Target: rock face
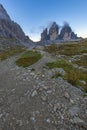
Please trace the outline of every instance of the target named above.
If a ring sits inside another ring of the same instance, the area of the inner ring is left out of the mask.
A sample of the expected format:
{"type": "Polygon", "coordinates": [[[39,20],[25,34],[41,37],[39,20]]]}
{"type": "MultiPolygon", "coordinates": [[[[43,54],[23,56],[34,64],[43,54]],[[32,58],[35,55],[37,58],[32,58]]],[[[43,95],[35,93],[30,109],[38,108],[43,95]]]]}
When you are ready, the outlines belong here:
{"type": "Polygon", "coordinates": [[[70,40],[71,38],[72,29],[71,28],[67,23],[66,25],[64,25],[60,33],[60,39],[65,40],[70,40]]]}
{"type": "Polygon", "coordinates": [[[49,30],[49,36],[50,40],[54,40],[58,38],[59,27],[58,26],[55,21],[54,23],[53,21],[53,23],[49,30]]]}
{"type": "Polygon", "coordinates": [[[45,28],[41,34],[41,40],[43,41],[44,40],[48,40],[47,28],[45,28]]]}
{"type": "Polygon", "coordinates": [[[25,34],[20,26],[21,25],[19,25],[15,22],[11,20],[11,19],[2,5],[0,3],[0,36],[4,37],[13,38],[19,40],[21,42],[30,42],[30,39],[25,36],[25,34]]]}
{"type": "Polygon", "coordinates": [[[77,34],[74,33],[68,23],[64,24],[64,25],[60,31],[60,35],[59,32],[59,26],[55,23],[57,22],[53,22],[53,23],[50,28],[49,31],[48,31],[47,27],[41,34],[41,41],[45,41],[48,40],[53,41],[58,40],[62,40],[66,41],[78,39],[77,34]],[[48,34],[46,33],[48,32],[48,34]]]}
{"type": "Polygon", "coordinates": [[[76,34],[73,32],[72,31],[71,27],[67,24],[65,24],[62,29],[60,33],[60,39],[64,40],[64,41],[73,39],[77,39],[78,38],[76,34]]]}

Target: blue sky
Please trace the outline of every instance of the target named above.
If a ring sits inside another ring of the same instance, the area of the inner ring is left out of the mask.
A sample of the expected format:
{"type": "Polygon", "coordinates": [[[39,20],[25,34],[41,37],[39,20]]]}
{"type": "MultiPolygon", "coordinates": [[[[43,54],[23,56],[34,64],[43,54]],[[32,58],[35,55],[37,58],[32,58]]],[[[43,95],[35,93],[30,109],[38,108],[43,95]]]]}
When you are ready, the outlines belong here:
{"type": "Polygon", "coordinates": [[[64,21],[67,21],[70,25],[72,28],[74,32],[78,34],[78,36],[87,37],[87,0],[0,0],[0,3],[3,4],[3,5],[12,19],[17,22],[21,26],[25,33],[25,34],[29,35],[29,37],[35,41],[39,40],[40,38],[40,34],[44,27],[48,26],[52,21],[56,21],[58,24],[62,26],[64,21]]]}

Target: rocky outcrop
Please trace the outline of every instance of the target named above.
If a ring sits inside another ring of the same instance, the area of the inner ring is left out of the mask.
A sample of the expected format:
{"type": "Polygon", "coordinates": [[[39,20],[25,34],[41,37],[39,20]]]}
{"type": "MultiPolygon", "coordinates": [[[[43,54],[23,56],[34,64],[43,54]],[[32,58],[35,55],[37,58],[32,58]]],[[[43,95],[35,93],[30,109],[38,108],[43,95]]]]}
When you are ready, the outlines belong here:
{"type": "Polygon", "coordinates": [[[59,28],[57,24],[55,23],[57,22],[53,22],[53,23],[49,30],[49,38],[50,40],[54,40],[58,39],[59,28]]]}
{"type": "MultiPolygon", "coordinates": [[[[17,39],[19,41],[24,44],[24,42],[30,43],[31,45],[30,40],[30,39],[26,37],[26,36],[19,24],[18,24],[15,22],[11,20],[11,19],[2,5],[0,3],[0,36],[4,37],[17,39]]],[[[33,45],[33,42],[32,43],[33,45]]]]}
{"type": "Polygon", "coordinates": [[[61,30],[60,31],[60,35],[59,32],[59,26],[55,23],[57,22],[53,22],[49,30],[49,32],[47,28],[41,33],[41,41],[46,41],[47,40],[51,41],[60,40],[66,41],[78,39],[77,34],[74,33],[68,23],[65,23],[61,30]],[[48,31],[48,35],[47,33],[48,31]]]}

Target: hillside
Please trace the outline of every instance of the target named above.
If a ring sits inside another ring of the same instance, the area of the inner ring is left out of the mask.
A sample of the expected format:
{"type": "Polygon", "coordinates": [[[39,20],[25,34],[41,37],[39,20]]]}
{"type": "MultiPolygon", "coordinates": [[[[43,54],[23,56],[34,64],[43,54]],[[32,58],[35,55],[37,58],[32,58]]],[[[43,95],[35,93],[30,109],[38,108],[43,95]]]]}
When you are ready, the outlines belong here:
{"type": "MultiPolygon", "coordinates": [[[[22,53],[13,55],[13,56],[9,55],[6,60],[6,58],[0,61],[0,130],[86,130],[87,128],[87,73],[87,41],[85,40],[79,42],[64,43],[59,44],[55,44],[47,46],[38,46],[31,49],[25,49],[22,53]]],[[[6,51],[0,52],[0,56],[7,54],[6,51]]],[[[9,49],[9,52],[13,50],[9,49]]]]}

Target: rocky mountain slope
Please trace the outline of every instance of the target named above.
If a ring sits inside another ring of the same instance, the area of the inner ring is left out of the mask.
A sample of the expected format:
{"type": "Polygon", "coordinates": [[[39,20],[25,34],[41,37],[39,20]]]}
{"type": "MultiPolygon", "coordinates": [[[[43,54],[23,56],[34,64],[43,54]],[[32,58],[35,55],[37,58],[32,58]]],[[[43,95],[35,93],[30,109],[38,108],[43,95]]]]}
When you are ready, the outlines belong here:
{"type": "Polygon", "coordinates": [[[24,45],[29,47],[29,46],[33,45],[33,43],[29,38],[29,37],[25,35],[25,34],[20,26],[20,25],[13,21],[11,19],[2,5],[0,3],[0,36],[3,37],[12,38],[17,40],[21,43],[24,44],[24,45]]]}

